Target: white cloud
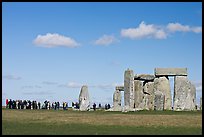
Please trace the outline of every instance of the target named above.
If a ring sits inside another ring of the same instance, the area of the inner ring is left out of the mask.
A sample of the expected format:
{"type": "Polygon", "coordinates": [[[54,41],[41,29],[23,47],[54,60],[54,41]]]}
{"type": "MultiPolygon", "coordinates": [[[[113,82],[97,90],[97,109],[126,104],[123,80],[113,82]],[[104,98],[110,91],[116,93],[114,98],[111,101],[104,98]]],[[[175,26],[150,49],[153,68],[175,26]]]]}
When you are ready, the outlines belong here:
{"type": "Polygon", "coordinates": [[[202,27],[192,27],[191,30],[196,33],[202,33],[202,27]]]}
{"type": "Polygon", "coordinates": [[[44,47],[49,48],[63,46],[67,47],[72,48],[79,46],[80,44],[78,43],[73,39],[72,38],[61,35],[60,35],[56,33],[50,34],[52,33],[48,33],[45,35],[38,35],[36,39],[32,42],[35,42],[33,43],[41,47],[44,47]]]}
{"type": "Polygon", "coordinates": [[[62,87],[73,88],[80,88],[84,85],[76,82],[69,82],[66,84],[62,84],[58,85],[58,87],[62,87]]]}
{"type": "Polygon", "coordinates": [[[87,84],[83,84],[75,82],[69,82],[66,84],[61,84],[57,86],[59,87],[74,88],[80,88],[84,85],[87,85],[89,87],[94,88],[107,89],[105,90],[110,89],[115,89],[115,86],[120,86],[124,84],[113,83],[111,84],[89,84],[91,85],[87,84]]]}
{"type": "Polygon", "coordinates": [[[152,24],[148,25],[146,25],[144,21],[142,21],[139,26],[140,27],[134,28],[122,29],[121,32],[121,36],[126,37],[133,39],[149,38],[154,37],[152,38],[161,39],[165,39],[167,36],[166,32],[161,28],[152,24]]]}
{"type": "Polygon", "coordinates": [[[167,26],[167,30],[171,31],[169,32],[174,32],[178,31],[183,32],[191,32],[198,33],[202,33],[202,27],[191,27],[187,25],[183,25],[179,23],[169,23],[167,26]]]}
{"type": "Polygon", "coordinates": [[[114,36],[110,35],[104,35],[98,39],[94,42],[95,45],[99,45],[106,46],[119,41],[120,40],[117,40],[114,36]]]}
{"type": "Polygon", "coordinates": [[[22,77],[11,75],[6,75],[2,76],[2,79],[13,80],[20,80],[21,78],[22,77]]]}
{"type": "Polygon", "coordinates": [[[166,39],[169,34],[169,33],[178,32],[187,32],[202,33],[202,27],[198,26],[192,26],[192,27],[188,25],[183,25],[179,23],[169,23],[165,26],[161,26],[152,24],[146,24],[143,20],[139,25],[139,26],[135,28],[131,28],[123,29],[121,31],[121,36],[123,37],[127,37],[133,39],[151,38],[160,39],[166,39]]]}
{"type": "Polygon", "coordinates": [[[182,25],[179,23],[170,23],[167,25],[167,29],[172,32],[178,31],[182,31],[185,32],[190,31],[190,27],[187,25],[182,25]]]}

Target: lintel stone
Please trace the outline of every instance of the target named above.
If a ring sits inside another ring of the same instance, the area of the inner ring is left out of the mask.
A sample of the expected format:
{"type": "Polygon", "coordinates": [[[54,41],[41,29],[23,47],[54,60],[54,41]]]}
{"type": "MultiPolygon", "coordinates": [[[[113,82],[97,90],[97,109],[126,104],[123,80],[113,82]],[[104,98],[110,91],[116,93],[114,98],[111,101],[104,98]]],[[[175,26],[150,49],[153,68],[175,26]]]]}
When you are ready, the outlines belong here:
{"type": "Polygon", "coordinates": [[[187,68],[155,68],[155,76],[187,76],[187,68]]]}

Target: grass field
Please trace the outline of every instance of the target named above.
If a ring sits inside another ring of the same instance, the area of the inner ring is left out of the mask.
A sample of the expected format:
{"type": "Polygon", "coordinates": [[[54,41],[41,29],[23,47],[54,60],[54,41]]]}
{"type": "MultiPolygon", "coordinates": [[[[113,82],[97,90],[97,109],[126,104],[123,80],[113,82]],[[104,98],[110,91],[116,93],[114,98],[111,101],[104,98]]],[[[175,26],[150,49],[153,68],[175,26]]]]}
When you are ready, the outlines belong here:
{"type": "Polygon", "coordinates": [[[15,135],[20,134],[39,135],[61,135],[59,134],[74,135],[89,134],[94,135],[98,134],[109,135],[113,134],[117,135],[126,134],[133,134],[137,135],[141,134],[154,135],[169,134],[173,135],[180,134],[184,135],[191,134],[202,134],[202,112],[200,111],[185,112],[163,111],[149,111],[129,112],[125,113],[121,112],[106,112],[102,110],[85,112],[76,111],[68,110],[65,111],[61,110],[57,111],[53,110],[16,110],[2,109],[2,134],[5,135],[10,134],[15,135]]]}

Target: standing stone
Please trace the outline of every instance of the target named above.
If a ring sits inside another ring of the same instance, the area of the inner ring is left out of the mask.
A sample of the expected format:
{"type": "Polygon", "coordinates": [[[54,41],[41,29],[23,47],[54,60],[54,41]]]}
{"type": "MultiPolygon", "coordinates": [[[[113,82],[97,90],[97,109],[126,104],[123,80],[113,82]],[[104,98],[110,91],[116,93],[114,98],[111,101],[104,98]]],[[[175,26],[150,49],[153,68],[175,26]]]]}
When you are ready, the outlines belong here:
{"type": "Polygon", "coordinates": [[[143,81],[138,80],[134,80],[134,91],[135,89],[134,94],[134,103],[135,101],[134,105],[135,103],[135,108],[140,110],[144,109],[144,104],[142,104],[143,99],[144,95],[143,90],[143,81]]]}
{"type": "Polygon", "coordinates": [[[113,109],[112,107],[113,111],[122,111],[121,102],[121,91],[117,90],[116,90],[113,95],[113,109]]]}
{"type": "Polygon", "coordinates": [[[195,110],[196,108],[196,89],[194,85],[187,79],[187,76],[175,76],[174,91],[174,110],[178,111],[181,110],[195,110]]]}
{"type": "Polygon", "coordinates": [[[144,109],[149,110],[154,110],[154,97],[153,92],[154,86],[154,82],[146,82],[143,89],[144,97],[144,105],[145,103],[144,109]]]}
{"type": "Polygon", "coordinates": [[[125,71],[124,78],[124,104],[125,110],[128,110],[126,111],[133,109],[134,107],[134,74],[133,70],[129,70],[129,69],[125,71]]]}
{"type": "Polygon", "coordinates": [[[154,110],[164,110],[164,100],[165,102],[164,98],[165,98],[164,94],[160,91],[155,91],[154,94],[154,110]]]}
{"type": "Polygon", "coordinates": [[[171,94],[170,83],[168,79],[164,76],[157,78],[154,79],[154,92],[158,91],[163,93],[164,97],[165,97],[164,106],[164,110],[171,110],[172,108],[172,101],[171,94]]]}
{"type": "Polygon", "coordinates": [[[79,110],[82,111],[88,111],[90,108],[90,100],[88,90],[88,86],[84,85],[85,86],[82,86],[79,97],[79,110]]]}

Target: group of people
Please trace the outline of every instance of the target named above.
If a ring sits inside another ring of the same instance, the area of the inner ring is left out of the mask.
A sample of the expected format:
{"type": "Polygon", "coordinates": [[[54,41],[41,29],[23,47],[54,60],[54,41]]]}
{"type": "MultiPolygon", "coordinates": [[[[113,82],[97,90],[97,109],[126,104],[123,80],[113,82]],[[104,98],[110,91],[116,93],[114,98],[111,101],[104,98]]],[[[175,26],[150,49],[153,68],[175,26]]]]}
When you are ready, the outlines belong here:
{"type": "MultiPolygon", "coordinates": [[[[111,105],[110,107],[110,104],[105,104],[105,110],[110,109],[111,105]]],[[[93,103],[93,108],[95,112],[96,109],[96,103],[93,103]]],[[[99,103],[98,108],[101,109],[102,109],[101,103],[99,103]]]]}
{"type": "MultiPolygon", "coordinates": [[[[59,110],[60,108],[64,109],[62,110],[67,110],[68,108],[68,102],[62,102],[62,106],[61,108],[60,106],[59,100],[58,102],[53,102],[51,103],[50,101],[46,100],[41,104],[41,102],[33,100],[34,101],[28,100],[15,100],[9,99],[11,100],[6,99],[6,108],[13,109],[44,109],[51,110],[51,109],[55,110],[59,110]]],[[[77,102],[72,102],[72,108],[79,109],[79,103],[77,102]]],[[[106,110],[110,108],[110,104],[105,104],[105,108],[106,110]]],[[[95,112],[96,109],[96,103],[93,103],[93,108],[95,112]]],[[[101,109],[102,109],[101,103],[99,103],[98,108],[101,109]]]]}
{"type": "MultiPolygon", "coordinates": [[[[6,108],[13,109],[46,109],[51,110],[49,109],[59,110],[60,108],[60,103],[58,102],[52,102],[52,103],[49,101],[45,100],[44,103],[41,104],[41,102],[38,102],[34,100],[33,101],[29,100],[15,100],[9,99],[11,100],[6,99],[6,108]]],[[[67,102],[63,102],[63,110],[66,110],[68,108],[68,104],[67,102]]]]}
{"type": "Polygon", "coordinates": [[[40,102],[27,100],[15,100],[9,99],[11,100],[6,99],[6,108],[13,109],[40,109],[40,104],[41,106],[40,102]]]}

